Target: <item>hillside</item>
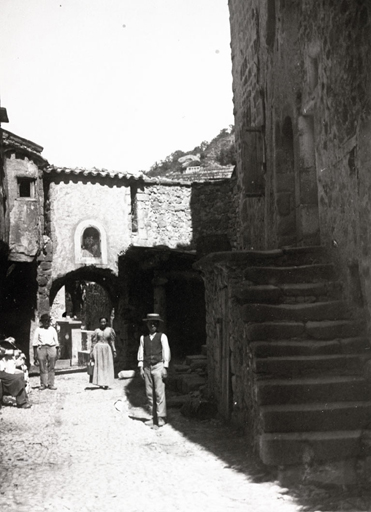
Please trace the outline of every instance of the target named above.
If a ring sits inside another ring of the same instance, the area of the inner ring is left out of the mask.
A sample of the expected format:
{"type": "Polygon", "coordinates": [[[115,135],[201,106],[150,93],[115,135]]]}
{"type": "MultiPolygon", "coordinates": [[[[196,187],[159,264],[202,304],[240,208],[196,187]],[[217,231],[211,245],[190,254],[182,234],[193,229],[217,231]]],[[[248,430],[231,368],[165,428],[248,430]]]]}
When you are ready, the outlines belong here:
{"type": "Polygon", "coordinates": [[[232,125],[227,129],[222,129],[218,135],[209,142],[204,141],[191,150],[187,151],[177,150],[159,162],[155,162],[145,174],[150,177],[161,177],[169,175],[175,172],[180,172],[184,171],[189,167],[200,167],[205,170],[222,168],[228,166],[235,165],[235,153],[234,128],[232,125]]]}

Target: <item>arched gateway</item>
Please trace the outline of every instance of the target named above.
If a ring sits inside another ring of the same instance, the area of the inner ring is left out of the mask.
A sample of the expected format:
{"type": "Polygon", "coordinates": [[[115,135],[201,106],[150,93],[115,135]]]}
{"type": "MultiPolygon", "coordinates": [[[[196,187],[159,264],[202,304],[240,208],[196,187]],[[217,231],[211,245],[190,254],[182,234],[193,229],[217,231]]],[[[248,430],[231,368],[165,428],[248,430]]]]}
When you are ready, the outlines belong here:
{"type": "MultiPolygon", "coordinates": [[[[65,322],[68,316],[77,334],[93,328],[101,314],[111,317],[118,336],[118,368],[133,367],[139,338],[143,328],[142,318],[150,311],[157,311],[164,317],[175,355],[189,354],[205,343],[205,307],[203,282],[192,264],[208,249],[217,250],[218,240],[228,240],[234,244],[234,224],[229,212],[233,186],[229,179],[232,169],[226,174],[208,172],[196,182],[183,174],[172,179],[148,178],[145,174],[111,173],[105,170],[68,169],[51,166],[41,155],[42,147],[3,130],[9,235],[3,251],[8,260],[0,276],[0,319],[4,334],[16,337],[18,343],[25,352],[30,349],[34,330],[42,313],[50,310],[58,323],[65,322]]],[[[78,359],[66,351],[73,363],[78,359]]]]}
{"type": "MultiPolygon", "coordinates": [[[[134,365],[138,341],[143,328],[142,318],[148,311],[158,311],[167,321],[166,327],[172,335],[173,354],[181,356],[190,351],[199,350],[205,342],[205,311],[203,282],[198,272],[192,268],[197,256],[194,230],[197,225],[197,236],[202,236],[202,227],[193,208],[195,191],[191,182],[149,179],[142,175],[115,174],[104,171],[73,170],[48,166],[44,171],[45,221],[44,245],[38,267],[38,313],[51,309],[61,326],[69,319],[71,329],[91,330],[95,321],[90,317],[93,309],[97,320],[101,314],[111,317],[118,337],[117,345],[120,369],[134,365]],[[57,294],[60,305],[56,307],[55,302],[57,294]],[[90,314],[85,313],[88,302],[90,314]]],[[[71,360],[74,365],[80,361],[77,352],[84,348],[84,342],[80,339],[78,349],[73,344],[71,360]]],[[[197,197],[202,199],[203,191],[199,187],[197,197]]],[[[205,226],[205,233],[210,234],[210,226],[205,226]]]]}

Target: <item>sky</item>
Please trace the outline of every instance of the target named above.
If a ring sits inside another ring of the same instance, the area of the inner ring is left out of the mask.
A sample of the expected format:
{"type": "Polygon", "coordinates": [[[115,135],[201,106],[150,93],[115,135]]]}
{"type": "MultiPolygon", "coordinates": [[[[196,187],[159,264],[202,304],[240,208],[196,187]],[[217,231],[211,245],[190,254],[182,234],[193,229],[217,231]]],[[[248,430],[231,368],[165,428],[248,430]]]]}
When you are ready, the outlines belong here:
{"type": "Polygon", "coordinates": [[[148,170],[152,165],[178,149],[185,151],[213,138],[223,129],[234,123],[233,116],[229,15],[227,0],[0,0],[0,88],[1,106],[6,108],[10,122],[4,128],[45,148],[42,154],[52,165],[71,167],[104,168],[112,171],[133,172],[148,170]]]}

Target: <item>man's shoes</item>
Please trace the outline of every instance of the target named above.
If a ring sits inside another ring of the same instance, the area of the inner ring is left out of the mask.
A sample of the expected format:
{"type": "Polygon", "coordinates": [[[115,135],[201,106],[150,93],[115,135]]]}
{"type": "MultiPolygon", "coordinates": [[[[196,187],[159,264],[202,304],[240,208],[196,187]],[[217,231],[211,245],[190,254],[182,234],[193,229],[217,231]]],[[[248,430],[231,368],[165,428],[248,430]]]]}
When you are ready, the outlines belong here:
{"type": "Polygon", "coordinates": [[[48,385],[50,386],[47,387],[51,390],[57,390],[57,387],[53,386],[48,385]]]}
{"type": "Polygon", "coordinates": [[[46,389],[46,386],[44,385],[40,385],[39,390],[40,391],[42,391],[46,389]]]}
{"type": "Polygon", "coordinates": [[[28,409],[32,407],[32,405],[30,403],[26,402],[22,404],[17,404],[17,407],[23,409],[28,409]]]}
{"type": "Polygon", "coordinates": [[[166,423],[165,419],[160,417],[158,419],[158,427],[161,427],[165,425],[166,423]]]}
{"type": "Polygon", "coordinates": [[[145,420],[144,424],[149,427],[153,427],[154,425],[153,419],[151,419],[146,421],[145,420]]]}

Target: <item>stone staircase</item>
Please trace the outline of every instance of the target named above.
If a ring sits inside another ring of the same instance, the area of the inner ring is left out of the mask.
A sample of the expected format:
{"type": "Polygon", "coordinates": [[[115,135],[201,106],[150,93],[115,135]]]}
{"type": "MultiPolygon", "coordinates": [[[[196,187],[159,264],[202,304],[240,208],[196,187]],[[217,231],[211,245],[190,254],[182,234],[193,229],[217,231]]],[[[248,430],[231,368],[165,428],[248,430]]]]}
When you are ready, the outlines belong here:
{"type": "Polygon", "coordinates": [[[365,431],[371,427],[371,385],[364,375],[365,362],[371,357],[369,341],[365,335],[363,322],[352,308],[342,300],[341,289],[334,266],[327,261],[325,251],[319,247],[280,250],[254,253],[249,259],[243,282],[237,285],[234,294],[242,305],[241,310],[251,350],[255,375],[255,398],[258,410],[259,449],[261,458],[265,464],[277,466],[286,465],[299,465],[309,461],[318,462],[353,458],[364,454],[362,440],[365,431]]]}

